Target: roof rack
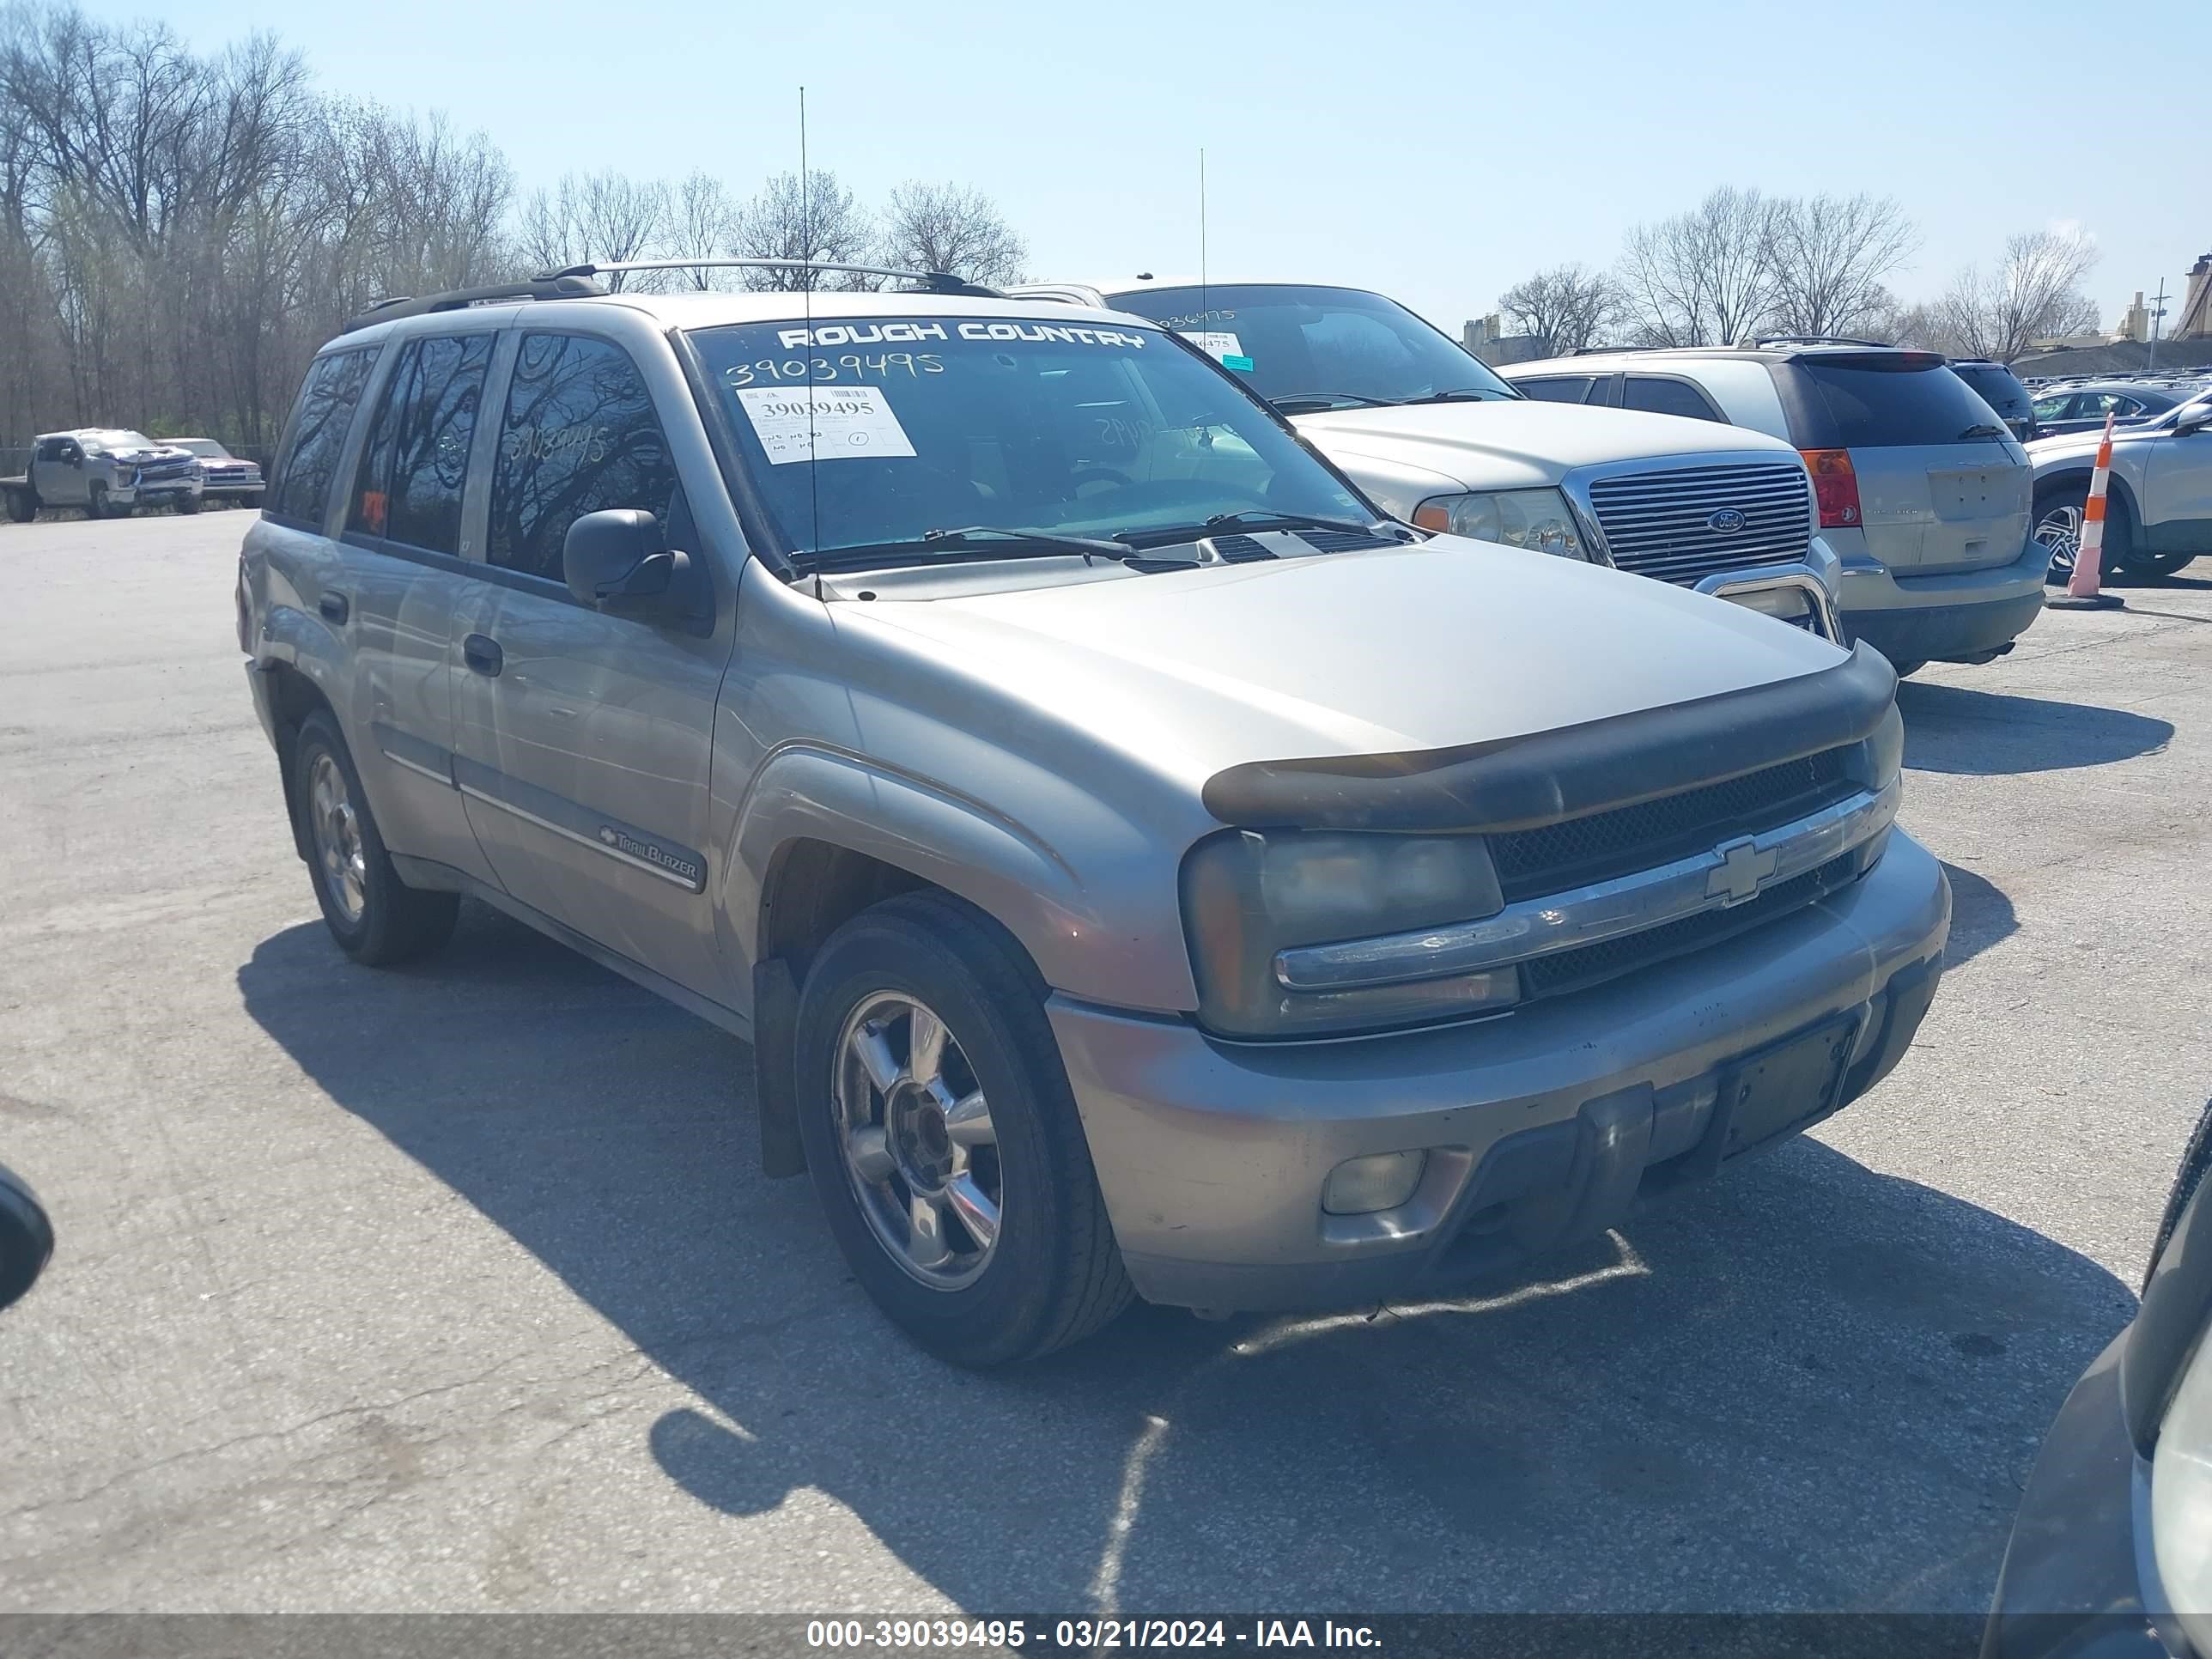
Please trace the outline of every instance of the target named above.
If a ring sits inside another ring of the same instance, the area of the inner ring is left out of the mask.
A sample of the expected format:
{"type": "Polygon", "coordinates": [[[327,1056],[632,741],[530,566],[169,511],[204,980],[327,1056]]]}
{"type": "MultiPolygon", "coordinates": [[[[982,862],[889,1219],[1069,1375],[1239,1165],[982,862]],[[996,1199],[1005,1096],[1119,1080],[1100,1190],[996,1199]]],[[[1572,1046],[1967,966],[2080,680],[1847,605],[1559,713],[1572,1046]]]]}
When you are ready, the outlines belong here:
{"type": "Polygon", "coordinates": [[[1807,345],[1836,345],[1881,349],[1893,349],[1893,343],[1877,342],[1856,337],[1820,335],[1784,334],[1761,337],[1742,343],[1745,349],[1759,349],[1775,345],[1802,344],[1807,345]]]}
{"type": "Polygon", "coordinates": [[[1005,298],[1001,291],[969,282],[952,274],[854,264],[817,262],[804,258],[772,257],[690,258],[578,264],[551,274],[551,279],[574,278],[586,279],[603,275],[674,269],[776,269],[803,268],[814,271],[872,276],[902,280],[918,284],[923,291],[934,294],[990,298],[1005,298]]]}
{"type": "Polygon", "coordinates": [[[1593,345],[1576,349],[1571,355],[1575,357],[1600,355],[1612,355],[1668,349],[1672,348],[1659,346],[1633,344],[1630,345],[1593,345]]]}
{"type": "Polygon", "coordinates": [[[338,331],[342,334],[394,319],[510,301],[592,297],[604,295],[607,291],[580,272],[565,272],[520,281],[419,296],[396,296],[378,301],[367,311],[346,322],[338,331]]]}

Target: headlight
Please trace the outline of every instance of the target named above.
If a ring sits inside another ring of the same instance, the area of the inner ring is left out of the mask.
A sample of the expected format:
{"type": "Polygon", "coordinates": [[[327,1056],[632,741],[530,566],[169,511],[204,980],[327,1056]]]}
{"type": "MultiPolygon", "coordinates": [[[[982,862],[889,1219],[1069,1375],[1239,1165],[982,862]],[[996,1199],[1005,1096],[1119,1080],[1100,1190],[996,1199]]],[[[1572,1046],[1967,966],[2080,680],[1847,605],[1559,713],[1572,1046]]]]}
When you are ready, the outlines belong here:
{"type": "Polygon", "coordinates": [[[1534,489],[1434,497],[1419,505],[1413,520],[1422,527],[1577,559],[1589,557],[1581,529],[1563,493],[1556,489],[1534,489]]]}
{"type": "Polygon", "coordinates": [[[1200,995],[1201,1023],[1224,1036],[1255,1037],[1316,1036],[1428,1022],[1510,1006],[1520,994],[1516,971],[1442,972],[1424,950],[1419,930],[1497,914],[1504,902],[1486,845],[1478,836],[1422,836],[1352,833],[1229,831],[1202,842],[1185,859],[1182,879],[1182,909],[1200,995]],[[1278,954],[1300,945],[1370,940],[1376,945],[1328,986],[1301,982],[1284,973],[1278,954]]]}
{"type": "Polygon", "coordinates": [[[2150,1503],[2153,1553],[2166,1598],[2191,1644],[2201,1653],[2212,1640],[2212,1342],[2201,1339],[2161,1421],[2152,1460],[2150,1503]]]}

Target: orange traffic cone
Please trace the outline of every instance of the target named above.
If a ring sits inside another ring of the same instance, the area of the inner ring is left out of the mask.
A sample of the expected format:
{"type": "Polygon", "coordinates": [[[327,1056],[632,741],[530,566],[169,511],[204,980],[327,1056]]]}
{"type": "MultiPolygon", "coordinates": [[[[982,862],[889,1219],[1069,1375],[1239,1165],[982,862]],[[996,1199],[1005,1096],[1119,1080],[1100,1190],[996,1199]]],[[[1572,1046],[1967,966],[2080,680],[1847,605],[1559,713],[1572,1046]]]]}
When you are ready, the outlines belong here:
{"type": "Polygon", "coordinates": [[[2120,608],[2124,603],[2118,596],[2102,593],[2100,587],[2102,541],[2105,525],[2116,411],[2110,412],[2097,453],[2078,538],[2076,552],[2064,598],[2046,599],[2046,609],[2081,610],[2120,608]]]}

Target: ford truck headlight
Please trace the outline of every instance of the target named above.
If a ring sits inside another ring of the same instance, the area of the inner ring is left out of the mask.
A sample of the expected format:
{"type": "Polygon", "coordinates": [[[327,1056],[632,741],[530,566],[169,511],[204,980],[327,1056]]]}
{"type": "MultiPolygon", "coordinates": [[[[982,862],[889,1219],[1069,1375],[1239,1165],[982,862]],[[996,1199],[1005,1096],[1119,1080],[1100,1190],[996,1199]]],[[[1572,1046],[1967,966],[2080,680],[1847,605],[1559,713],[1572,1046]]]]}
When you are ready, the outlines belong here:
{"type": "Polygon", "coordinates": [[[1589,556],[1581,528],[1563,492],[1555,489],[1529,489],[1431,497],[1416,507],[1413,522],[1422,527],[1580,560],[1589,556]]]}
{"type": "Polygon", "coordinates": [[[1516,970],[1456,971],[1425,946],[1421,930],[1498,914],[1504,901],[1486,847],[1480,836],[1231,830],[1202,842],[1185,858],[1181,900],[1205,1026],[1224,1036],[1247,1037],[1314,1036],[1437,1021],[1508,1007],[1520,996],[1516,970]],[[1347,946],[1325,977],[1285,971],[1280,953],[1300,946],[1340,943],[1347,946]]]}

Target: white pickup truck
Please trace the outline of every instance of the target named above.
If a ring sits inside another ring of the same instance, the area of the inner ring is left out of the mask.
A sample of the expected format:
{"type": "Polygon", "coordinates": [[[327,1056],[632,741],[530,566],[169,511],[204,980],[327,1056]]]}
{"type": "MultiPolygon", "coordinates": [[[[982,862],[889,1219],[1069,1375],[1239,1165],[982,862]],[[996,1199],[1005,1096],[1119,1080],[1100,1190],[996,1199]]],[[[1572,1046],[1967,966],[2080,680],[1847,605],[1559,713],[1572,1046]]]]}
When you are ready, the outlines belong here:
{"type": "Polygon", "coordinates": [[[1395,301],[1367,290],[1303,283],[1139,278],[1026,285],[1017,294],[1129,312],[1166,325],[1234,370],[1306,440],[1397,518],[1426,527],[1603,564],[1727,598],[1837,641],[1840,561],[1820,538],[1810,479],[1797,453],[1766,434],[1669,415],[1560,405],[1525,398],[1460,345],[1395,301]]]}

